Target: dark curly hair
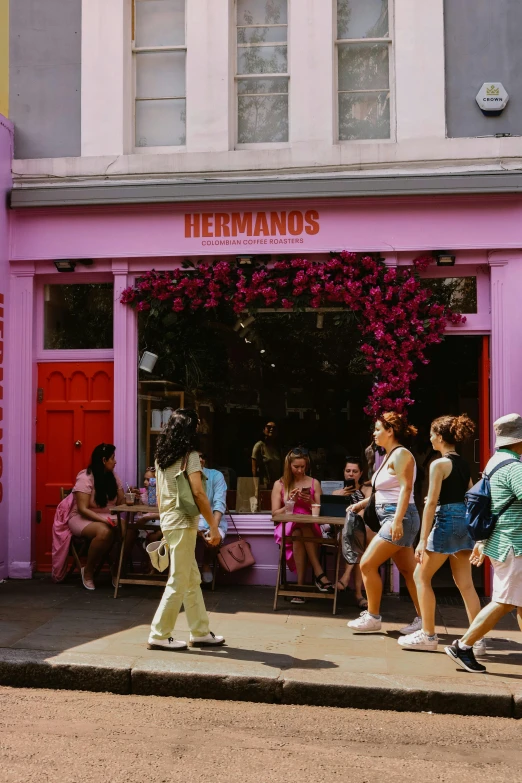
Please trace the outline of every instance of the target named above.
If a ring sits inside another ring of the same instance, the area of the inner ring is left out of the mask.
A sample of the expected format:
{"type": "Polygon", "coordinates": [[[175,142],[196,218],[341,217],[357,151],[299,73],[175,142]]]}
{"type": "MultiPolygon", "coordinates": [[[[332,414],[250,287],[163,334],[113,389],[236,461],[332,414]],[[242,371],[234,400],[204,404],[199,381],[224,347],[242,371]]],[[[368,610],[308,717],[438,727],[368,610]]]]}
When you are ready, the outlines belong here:
{"type": "Polygon", "coordinates": [[[198,450],[197,428],[199,423],[199,417],[196,411],[192,409],[177,409],[171,416],[158,438],[156,447],[155,458],[160,469],[165,470],[186,454],[192,451],[198,450]]]}
{"type": "Polygon", "coordinates": [[[447,443],[451,445],[462,442],[469,439],[474,434],[476,427],[475,423],[469,418],[467,414],[462,414],[458,416],[453,416],[449,415],[440,417],[434,420],[431,425],[432,431],[439,435],[447,443]]]}
{"type": "Polygon", "coordinates": [[[95,496],[95,502],[99,508],[105,508],[109,502],[116,498],[118,493],[117,483],[113,471],[105,469],[105,465],[104,460],[108,460],[114,455],[116,447],[112,444],[108,444],[102,443],[95,447],[92,453],[90,463],[87,469],[87,474],[92,474],[94,478],[95,496]]]}

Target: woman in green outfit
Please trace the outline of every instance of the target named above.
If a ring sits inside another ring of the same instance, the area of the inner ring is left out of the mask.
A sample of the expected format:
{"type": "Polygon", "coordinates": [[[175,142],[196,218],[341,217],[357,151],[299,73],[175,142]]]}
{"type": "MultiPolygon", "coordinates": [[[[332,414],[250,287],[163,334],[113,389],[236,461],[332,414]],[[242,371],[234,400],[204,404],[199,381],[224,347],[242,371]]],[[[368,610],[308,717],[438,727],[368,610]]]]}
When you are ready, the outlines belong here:
{"type": "Polygon", "coordinates": [[[199,515],[189,516],[176,506],[177,498],[177,485],[176,478],[183,469],[188,478],[196,506],[209,525],[208,542],[213,547],[221,543],[221,537],[204,488],[201,465],[197,448],[197,433],[199,418],[196,411],[189,409],[178,409],[172,415],[168,423],[158,438],[156,452],[156,485],[161,529],[168,546],[170,561],[169,579],[152,623],[148,643],[148,649],[175,650],[186,649],[187,643],[171,638],[180,609],[183,604],[190,631],[190,646],[212,646],[224,644],[224,638],[211,633],[200,584],[201,578],[195,555],[199,515]]]}

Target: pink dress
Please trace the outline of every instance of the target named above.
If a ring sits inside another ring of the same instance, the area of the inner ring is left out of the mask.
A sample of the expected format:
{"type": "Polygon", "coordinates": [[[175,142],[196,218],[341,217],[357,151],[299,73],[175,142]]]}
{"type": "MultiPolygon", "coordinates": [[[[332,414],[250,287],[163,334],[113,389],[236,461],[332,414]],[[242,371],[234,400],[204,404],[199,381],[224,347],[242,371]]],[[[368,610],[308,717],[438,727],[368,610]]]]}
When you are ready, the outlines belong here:
{"type": "MultiPolygon", "coordinates": [[[[293,572],[297,571],[293,553],[293,542],[287,539],[285,543],[285,556],[288,568],[293,572]]],[[[310,504],[306,504],[302,500],[298,499],[295,504],[293,513],[297,515],[310,515],[311,511],[310,504]]],[[[322,538],[322,532],[319,524],[306,525],[307,531],[310,529],[315,537],[322,538]]],[[[282,538],[282,527],[283,523],[281,522],[276,527],[274,531],[274,536],[277,544],[281,546],[282,538]]],[[[299,527],[299,522],[285,522],[285,536],[291,535],[295,527],[299,527]]],[[[311,503],[313,503],[315,498],[314,482],[312,478],[311,493],[311,503]]],[[[284,505],[284,489],[282,485],[281,494],[281,498],[284,505]]]]}
{"type": "MultiPolygon", "coordinates": [[[[110,507],[101,508],[95,504],[94,477],[92,474],[88,474],[86,470],[82,470],[77,476],[75,485],[71,493],[75,496],[68,522],[72,535],[77,536],[81,536],[83,530],[92,520],[87,519],[80,514],[77,507],[75,493],[80,492],[90,494],[89,508],[102,516],[109,516],[110,512],[110,507]]],[[[114,474],[117,484],[118,490],[123,489],[121,481],[117,474],[114,474]]],[[[114,505],[118,497],[109,500],[110,505],[114,505]]]]}

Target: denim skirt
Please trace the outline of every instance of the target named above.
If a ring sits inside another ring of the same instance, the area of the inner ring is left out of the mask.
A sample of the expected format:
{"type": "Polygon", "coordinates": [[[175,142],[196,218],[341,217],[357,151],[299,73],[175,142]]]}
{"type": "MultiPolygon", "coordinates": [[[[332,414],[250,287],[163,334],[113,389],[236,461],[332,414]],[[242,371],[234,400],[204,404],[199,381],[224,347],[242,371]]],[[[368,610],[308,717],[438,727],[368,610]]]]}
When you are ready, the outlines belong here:
{"type": "Polygon", "coordinates": [[[434,524],[427,543],[427,550],[443,554],[453,554],[460,551],[474,549],[474,543],[469,534],[465,519],[465,503],[453,503],[438,506],[436,510],[434,524]]]}
{"type": "Polygon", "coordinates": [[[413,503],[409,505],[403,519],[403,536],[397,541],[392,541],[391,529],[393,521],[397,508],[397,504],[376,504],[376,510],[380,525],[380,529],[378,535],[385,540],[397,546],[404,547],[412,546],[416,536],[420,528],[420,518],[416,507],[413,503]]]}

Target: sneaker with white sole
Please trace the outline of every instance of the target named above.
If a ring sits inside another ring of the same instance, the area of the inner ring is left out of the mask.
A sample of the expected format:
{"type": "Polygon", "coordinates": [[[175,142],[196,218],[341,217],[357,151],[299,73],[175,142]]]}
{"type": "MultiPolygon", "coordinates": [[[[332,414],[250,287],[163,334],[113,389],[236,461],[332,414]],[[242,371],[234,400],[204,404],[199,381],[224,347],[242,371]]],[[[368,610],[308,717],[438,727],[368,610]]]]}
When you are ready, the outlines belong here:
{"type": "Polygon", "coordinates": [[[347,623],[347,626],[352,629],[359,632],[376,632],[381,630],[381,618],[377,619],[370,614],[367,610],[366,610],[361,613],[360,617],[347,623]]]}
{"type": "Polygon", "coordinates": [[[473,646],[473,652],[476,658],[482,658],[488,656],[488,651],[485,637],[475,643],[473,646]]]}
{"type": "Polygon", "coordinates": [[[437,651],[438,639],[437,634],[430,638],[422,629],[411,634],[399,637],[398,643],[403,649],[425,651],[437,651]]]}
{"type": "Polygon", "coordinates": [[[486,667],[476,661],[473,650],[473,648],[463,650],[459,647],[458,640],[454,640],[453,644],[444,648],[446,654],[456,662],[460,666],[471,673],[486,673],[486,667]]]}
{"type": "Polygon", "coordinates": [[[161,650],[178,651],[187,648],[187,642],[175,640],[171,637],[164,639],[155,639],[149,636],[147,647],[150,650],[161,650]]]}
{"type": "Polygon", "coordinates": [[[214,633],[210,632],[206,636],[200,637],[194,637],[191,633],[189,645],[192,647],[218,646],[225,643],[225,638],[222,636],[216,636],[214,633]]]}
{"type": "Polygon", "coordinates": [[[420,617],[416,616],[412,623],[399,630],[402,635],[409,635],[414,633],[417,631],[422,630],[422,620],[420,617]]]}

